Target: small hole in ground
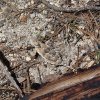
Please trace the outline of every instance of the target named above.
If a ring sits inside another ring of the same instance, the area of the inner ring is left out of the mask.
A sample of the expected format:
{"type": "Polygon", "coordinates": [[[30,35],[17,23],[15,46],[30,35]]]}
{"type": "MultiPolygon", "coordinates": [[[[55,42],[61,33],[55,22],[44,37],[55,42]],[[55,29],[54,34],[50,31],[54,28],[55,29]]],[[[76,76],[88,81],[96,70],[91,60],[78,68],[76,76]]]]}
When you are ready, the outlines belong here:
{"type": "Polygon", "coordinates": [[[37,90],[41,88],[41,84],[37,83],[32,83],[31,88],[32,89],[37,90]]]}

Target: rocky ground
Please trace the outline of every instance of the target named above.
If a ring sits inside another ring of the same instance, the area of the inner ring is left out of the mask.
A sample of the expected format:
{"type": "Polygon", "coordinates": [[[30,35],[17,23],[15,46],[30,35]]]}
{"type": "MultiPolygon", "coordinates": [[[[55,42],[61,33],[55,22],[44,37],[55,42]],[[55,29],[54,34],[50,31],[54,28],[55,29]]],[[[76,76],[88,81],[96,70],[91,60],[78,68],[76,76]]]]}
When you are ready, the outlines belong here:
{"type": "MultiPolygon", "coordinates": [[[[100,21],[99,19],[100,15],[99,13],[91,12],[83,14],[84,13],[76,15],[74,14],[68,14],[60,12],[56,12],[50,9],[44,5],[33,0],[7,0],[0,0],[0,49],[4,54],[6,58],[10,61],[11,67],[11,68],[16,75],[16,76],[18,80],[22,85],[22,87],[25,93],[27,93],[33,91],[31,87],[33,83],[37,83],[42,84],[53,81],[54,80],[61,77],[63,75],[70,72],[77,72],[77,69],[82,68],[82,69],[91,67],[93,65],[99,62],[100,51],[99,48],[99,30],[98,26],[100,25],[100,21]],[[30,82],[27,81],[29,76],[30,82]],[[92,18],[94,15],[95,19],[95,22],[93,18],[92,18]],[[28,84],[29,86],[26,85],[28,84]]],[[[0,94],[1,99],[0,100],[2,100],[6,98],[6,100],[13,100],[15,99],[11,99],[17,95],[14,88],[8,80],[4,73],[2,68],[1,67],[0,74],[0,94]],[[8,90],[5,90],[7,86],[8,90]],[[12,90],[12,93],[8,92],[12,90]],[[9,95],[4,95],[7,94],[9,95]]],[[[60,6],[66,7],[64,3],[59,0],[55,0],[55,3],[53,0],[49,0],[51,4],[54,4],[59,7],[60,6]]],[[[80,6],[84,6],[88,3],[84,2],[84,4],[80,2],[80,6]]],[[[76,7],[76,2],[75,4],[74,2],[72,7],[76,7]]]]}

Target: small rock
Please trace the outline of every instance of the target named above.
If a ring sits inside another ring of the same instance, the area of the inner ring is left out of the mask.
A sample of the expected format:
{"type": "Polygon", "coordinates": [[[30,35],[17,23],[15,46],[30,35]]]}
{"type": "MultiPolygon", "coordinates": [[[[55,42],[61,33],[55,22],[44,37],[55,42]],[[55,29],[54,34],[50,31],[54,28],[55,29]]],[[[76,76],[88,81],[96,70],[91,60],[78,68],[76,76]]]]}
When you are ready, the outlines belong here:
{"type": "Polygon", "coordinates": [[[28,6],[32,5],[31,4],[31,2],[28,2],[28,6]]]}
{"type": "Polygon", "coordinates": [[[33,57],[36,55],[36,50],[32,50],[34,51],[29,51],[29,55],[33,57]]]}
{"type": "Polygon", "coordinates": [[[0,42],[3,43],[7,42],[6,38],[5,37],[1,37],[3,38],[0,38],[0,42]]]}
{"type": "Polygon", "coordinates": [[[90,68],[94,63],[94,61],[90,61],[87,65],[87,68],[90,68]]]}
{"type": "Polygon", "coordinates": [[[31,0],[31,4],[34,4],[34,0],[31,0]]]}
{"type": "Polygon", "coordinates": [[[37,14],[33,13],[31,14],[30,15],[31,19],[32,18],[36,17],[36,15],[37,14]]]}
{"type": "Polygon", "coordinates": [[[13,54],[9,54],[10,58],[11,57],[15,56],[13,54]]]}
{"type": "Polygon", "coordinates": [[[21,14],[21,16],[19,18],[20,22],[27,22],[27,15],[21,14]]]}
{"type": "Polygon", "coordinates": [[[26,57],[26,61],[30,61],[32,59],[29,57],[30,56],[26,57]]]}
{"type": "Polygon", "coordinates": [[[16,79],[20,82],[18,83],[21,83],[26,80],[25,79],[24,77],[20,77],[16,79]]]}
{"type": "Polygon", "coordinates": [[[43,10],[43,14],[47,15],[45,14],[47,14],[47,11],[45,10],[43,10]]]}

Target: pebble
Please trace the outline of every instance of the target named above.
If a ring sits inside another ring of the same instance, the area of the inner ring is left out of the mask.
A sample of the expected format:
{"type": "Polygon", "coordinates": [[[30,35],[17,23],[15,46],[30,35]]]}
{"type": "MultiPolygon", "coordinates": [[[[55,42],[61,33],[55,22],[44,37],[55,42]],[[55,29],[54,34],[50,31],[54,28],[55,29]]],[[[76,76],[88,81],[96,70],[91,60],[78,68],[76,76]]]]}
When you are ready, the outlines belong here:
{"type": "Polygon", "coordinates": [[[17,82],[21,83],[26,80],[25,79],[24,77],[20,77],[16,79],[19,81],[17,82]]]}
{"type": "Polygon", "coordinates": [[[15,56],[13,54],[9,54],[10,58],[11,57],[15,56]]]}
{"type": "Polygon", "coordinates": [[[47,14],[47,11],[45,10],[43,10],[43,14],[47,15],[45,14],[47,14]]]}
{"type": "Polygon", "coordinates": [[[87,68],[90,68],[94,63],[94,61],[90,61],[87,65],[87,68]]]}
{"type": "Polygon", "coordinates": [[[36,54],[36,50],[32,50],[34,51],[28,51],[30,56],[34,57],[36,54]]]}
{"type": "Polygon", "coordinates": [[[22,15],[19,17],[20,22],[27,22],[27,15],[20,14],[22,15]]]}
{"type": "Polygon", "coordinates": [[[26,57],[26,61],[30,61],[32,59],[29,57],[30,56],[26,57]]]}
{"type": "Polygon", "coordinates": [[[6,38],[4,37],[3,36],[0,40],[1,43],[3,43],[7,42],[6,38]]]}
{"type": "Polygon", "coordinates": [[[37,14],[33,13],[31,14],[30,15],[31,19],[32,18],[36,17],[36,15],[37,14]]]}
{"type": "Polygon", "coordinates": [[[31,4],[34,4],[34,0],[31,0],[31,4]]]}

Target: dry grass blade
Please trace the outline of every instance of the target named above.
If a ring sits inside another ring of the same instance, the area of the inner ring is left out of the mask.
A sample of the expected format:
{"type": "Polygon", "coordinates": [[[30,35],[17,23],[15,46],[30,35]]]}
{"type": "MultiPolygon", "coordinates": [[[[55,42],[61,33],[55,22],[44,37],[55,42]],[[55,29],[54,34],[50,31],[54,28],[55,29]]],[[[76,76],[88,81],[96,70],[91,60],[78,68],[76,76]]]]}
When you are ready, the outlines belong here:
{"type": "Polygon", "coordinates": [[[94,16],[90,10],[89,9],[89,13],[93,19],[97,27],[98,29],[99,27],[99,26],[94,16]]]}

